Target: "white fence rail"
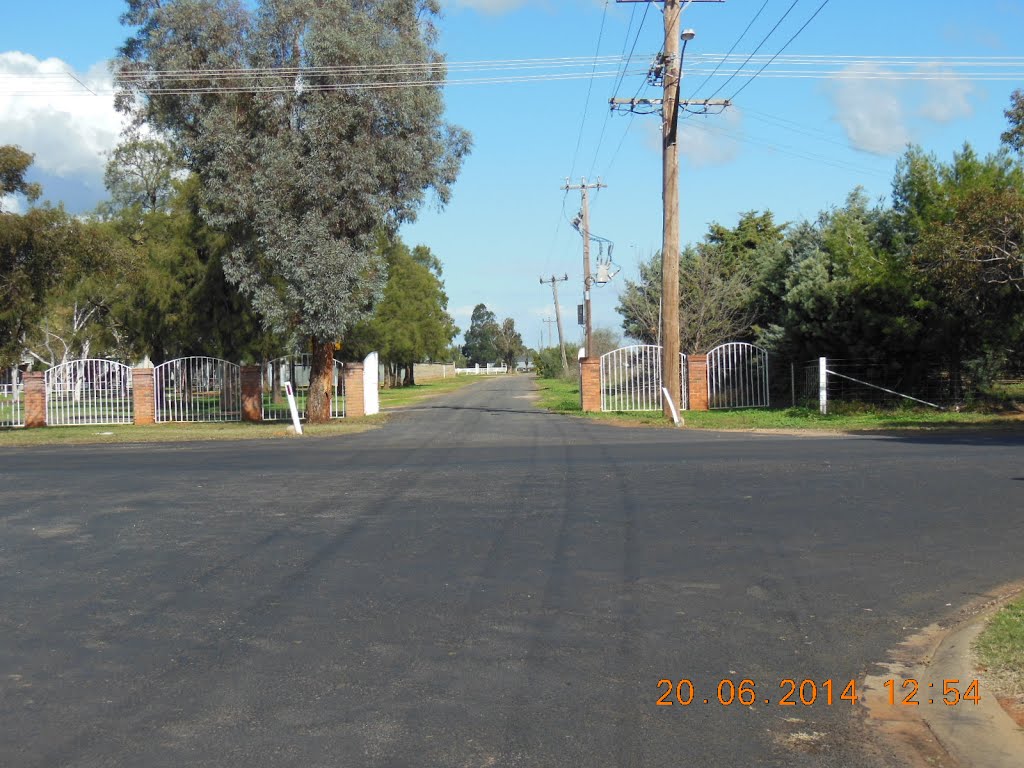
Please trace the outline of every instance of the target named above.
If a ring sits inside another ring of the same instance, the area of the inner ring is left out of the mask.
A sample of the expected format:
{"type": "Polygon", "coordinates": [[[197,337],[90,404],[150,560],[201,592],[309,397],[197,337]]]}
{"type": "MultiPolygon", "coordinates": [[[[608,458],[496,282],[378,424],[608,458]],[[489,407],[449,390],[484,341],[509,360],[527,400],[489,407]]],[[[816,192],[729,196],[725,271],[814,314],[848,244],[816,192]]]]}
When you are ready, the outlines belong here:
{"type": "Polygon", "coordinates": [[[18,368],[0,370],[0,427],[24,427],[23,374],[18,368]]]}
{"type": "Polygon", "coordinates": [[[165,362],[154,369],[155,422],[220,422],[241,420],[241,383],[239,365],[218,358],[193,356],[165,362]]]}
{"type": "Polygon", "coordinates": [[[489,365],[483,369],[478,364],[474,367],[466,368],[454,368],[455,375],[489,375],[506,374],[508,370],[507,366],[493,366],[489,365]]]}
{"type": "Polygon", "coordinates": [[[764,349],[745,342],[730,342],[714,348],[707,354],[707,372],[709,409],[719,409],[769,407],[768,355],[764,349]]]}
{"type": "Polygon", "coordinates": [[[56,366],[45,372],[46,410],[46,423],[51,426],[85,424],[97,425],[108,424],[127,424],[133,422],[132,395],[132,375],[129,366],[114,361],[97,359],[72,360],[56,366]]]}
{"type": "MultiPolygon", "coordinates": [[[[286,421],[292,419],[285,397],[284,384],[291,382],[300,416],[304,421],[309,386],[312,358],[311,354],[298,354],[275,359],[264,365],[262,372],[262,417],[264,421],[286,421]]],[[[335,419],[343,418],[345,414],[344,381],[342,364],[334,360],[330,418],[335,419]]]]}

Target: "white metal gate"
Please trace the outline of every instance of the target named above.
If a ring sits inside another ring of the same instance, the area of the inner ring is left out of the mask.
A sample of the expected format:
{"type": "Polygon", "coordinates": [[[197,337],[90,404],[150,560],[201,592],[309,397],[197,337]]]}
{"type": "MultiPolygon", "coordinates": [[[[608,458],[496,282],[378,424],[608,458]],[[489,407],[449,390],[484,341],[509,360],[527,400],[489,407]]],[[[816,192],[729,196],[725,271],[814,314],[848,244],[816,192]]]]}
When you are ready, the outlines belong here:
{"type": "MultiPolygon", "coordinates": [[[[312,356],[307,353],[281,357],[269,362],[263,367],[261,380],[262,388],[262,417],[264,421],[290,420],[291,416],[284,392],[285,383],[292,383],[298,411],[301,419],[305,418],[311,368],[312,356]]],[[[332,381],[332,395],[329,418],[336,419],[345,417],[344,378],[342,364],[335,360],[332,381]]]]}
{"type": "Polygon", "coordinates": [[[127,424],[133,422],[132,397],[132,377],[130,367],[115,361],[98,359],[72,360],[53,367],[45,372],[46,410],[46,422],[48,426],[87,424],[127,424]]]}
{"type": "MultiPolygon", "coordinates": [[[[659,411],[663,409],[662,347],[657,345],[634,345],[614,350],[601,356],[600,365],[601,411],[659,411]]],[[[680,402],[675,405],[680,409],[687,409],[687,363],[685,355],[680,355],[681,393],[680,402]]]]}
{"type": "Polygon", "coordinates": [[[707,355],[708,402],[711,409],[769,407],[768,353],[763,349],[745,342],[730,342],[714,348],[707,355]]]}
{"type": "Polygon", "coordinates": [[[0,370],[0,427],[19,427],[24,426],[23,381],[23,372],[16,368],[0,370]]]}
{"type": "Polygon", "coordinates": [[[191,356],[166,362],[154,368],[154,397],[156,422],[216,422],[241,420],[241,391],[240,370],[238,365],[221,359],[201,356],[191,356]]]}

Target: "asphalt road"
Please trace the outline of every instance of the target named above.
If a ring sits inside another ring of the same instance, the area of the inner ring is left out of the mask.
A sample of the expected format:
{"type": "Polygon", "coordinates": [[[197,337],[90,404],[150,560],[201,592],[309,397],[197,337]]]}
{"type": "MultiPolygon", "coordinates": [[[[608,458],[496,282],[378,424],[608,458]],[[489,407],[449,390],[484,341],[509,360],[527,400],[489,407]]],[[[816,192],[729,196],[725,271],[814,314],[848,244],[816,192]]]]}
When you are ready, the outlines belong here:
{"type": "Polygon", "coordinates": [[[981,591],[1024,576],[1024,440],[1015,437],[891,438],[797,437],[620,428],[540,413],[531,405],[529,378],[484,381],[396,417],[382,430],[347,437],[288,441],[0,450],[0,766],[21,767],[362,766],[889,766],[897,763],[874,737],[862,707],[837,698],[848,680],[859,679],[915,628],[945,618],[981,591]],[[835,681],[834,704],[779,706],[784,678],[835,681]],[[696,696],[691,706],[656,707],[661,678],[693,680],[696,696]],[[751,707],[718,703],[718,681],[753,679],[759,702],[751,707]]]}

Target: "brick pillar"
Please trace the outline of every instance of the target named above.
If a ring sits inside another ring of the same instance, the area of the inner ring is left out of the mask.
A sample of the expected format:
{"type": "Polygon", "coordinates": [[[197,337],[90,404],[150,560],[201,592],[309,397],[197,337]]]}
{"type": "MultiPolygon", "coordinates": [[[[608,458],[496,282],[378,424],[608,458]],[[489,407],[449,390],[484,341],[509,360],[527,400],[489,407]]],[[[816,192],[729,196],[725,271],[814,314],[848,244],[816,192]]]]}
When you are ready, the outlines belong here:
{"type": "Polygon", "coordinates": [[[41,372],[28,372],[23,375],[23,399],[25,419],[25,428],[46,427],[46,403],[45,374],[41,372]]]}
{"type": "Polygon", "coordinates": [[[581,388],[582,410],[586,412],[601,412],[600,371],[600,358],[584,358],[579,361],[581,372],[581,388]]]}
{"type": "Polygon", "coordinates": [[[364,363],[352,362],[354,363],[345,363],[342,369],[343,381],[344,381],[345,413],[346,418],[359,418],[365,416],[364,381],[364,363]]]}
{"type": "Polygon", "coordinates": [[[262,385],[263,367],[256,365],[249,365],[240,367],[242,421],[251,422],[262,422],[262,385]]]}
{"type": "Polygon", "coordinates": [[[154,368],[135,368],[131,370],[132,382],[133,414],[135,425],[147,425],[155,423],[154,378],[154,368]]]}
{"type": "Polygon", "coordinates": [[[695,355],[688,355],[687,361],[688,365],[688,390],[689,410],[700,411],[705,411],[709,410],[707,371],[707,362],[706,355],[695,355]]]}

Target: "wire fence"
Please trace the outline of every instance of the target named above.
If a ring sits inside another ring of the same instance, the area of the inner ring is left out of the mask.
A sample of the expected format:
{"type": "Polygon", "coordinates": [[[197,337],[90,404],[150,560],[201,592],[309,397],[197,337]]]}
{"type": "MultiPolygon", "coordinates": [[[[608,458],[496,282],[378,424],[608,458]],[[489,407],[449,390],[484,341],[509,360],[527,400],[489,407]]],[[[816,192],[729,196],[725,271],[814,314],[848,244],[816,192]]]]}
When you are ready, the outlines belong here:
{"type": "MultiPolygon", "coordinates": [[[[830,411],[840,408],[883,408],[916,407],[951,408],[988,399],[1024,398],[1024,375],[1008,370],[1003,378],[987,379],[966,369],[956,372],[947,363],[918,360],[907,361],[848,358],[825,358],[824,398],[830,411]]],[[[815,359],[794,364],[793,400],[796,405],[818,409],[822,404],[821,361],[815,359]]]]}

